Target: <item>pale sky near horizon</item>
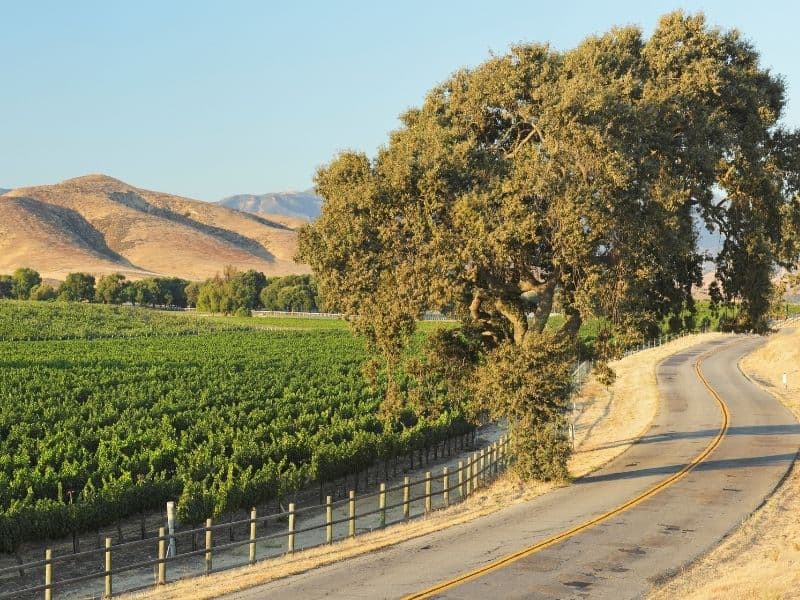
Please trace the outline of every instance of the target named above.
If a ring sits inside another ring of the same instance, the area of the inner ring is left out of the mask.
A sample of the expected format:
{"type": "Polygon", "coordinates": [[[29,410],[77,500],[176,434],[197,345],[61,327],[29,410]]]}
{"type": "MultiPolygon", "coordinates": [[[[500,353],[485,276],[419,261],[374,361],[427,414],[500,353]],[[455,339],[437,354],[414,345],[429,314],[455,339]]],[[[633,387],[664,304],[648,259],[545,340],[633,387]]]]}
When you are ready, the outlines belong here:
{"type": "Polygon", "coordinates": [[[796,31],[800,9],[789,1],[662,1],[554,2],[495,0],[490,2],[415,0],[387,3],[350,0],[281,3],[234,0],[222,2],[140,0],[136,2],[0,0],[0,188],[52,183],[88,173],[104,173],[141,187],[210,201],[238,193],[261,193],[310,188],[315,170],[344,148],[373,154],[397,125],[399,113],[422,102],[427,91],[458,68],[473,66],[519,42],[547,42],[564,51],[584,38],[615,25],[638,24],[648,35],[661,14],[680,8],[690,12],[703,11],[712,25],[739,29],[760,51],[763,64],[786,78],[788,103],[785,124],[800,128],[800,37],[796,31]]]}

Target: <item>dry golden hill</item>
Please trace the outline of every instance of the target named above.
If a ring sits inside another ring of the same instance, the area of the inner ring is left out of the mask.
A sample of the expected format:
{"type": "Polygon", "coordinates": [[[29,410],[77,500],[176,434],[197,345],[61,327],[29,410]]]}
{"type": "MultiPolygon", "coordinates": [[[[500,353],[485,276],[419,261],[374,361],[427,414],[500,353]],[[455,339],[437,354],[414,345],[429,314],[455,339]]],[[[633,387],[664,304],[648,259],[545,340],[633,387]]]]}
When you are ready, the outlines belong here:
{"type": "Polygon", "coordinates": [[[62,280],[67,272],[82,271],[99,275],[118,271],[133,279],[155,274],[176,276],[188,279],[202,279],[221,272],[227,263],[242,269],[253,268],[271,276],[308,272],[308,268],[291,260],[296,250],[296,230],[285,221],[244,213],[214,204],[141,189],[104,175],[87,175],[53,185],[14,189],[0,196],[0,273],[7,273],[18,267],[27,266],[36,269],[46,278],[62,280]]]}

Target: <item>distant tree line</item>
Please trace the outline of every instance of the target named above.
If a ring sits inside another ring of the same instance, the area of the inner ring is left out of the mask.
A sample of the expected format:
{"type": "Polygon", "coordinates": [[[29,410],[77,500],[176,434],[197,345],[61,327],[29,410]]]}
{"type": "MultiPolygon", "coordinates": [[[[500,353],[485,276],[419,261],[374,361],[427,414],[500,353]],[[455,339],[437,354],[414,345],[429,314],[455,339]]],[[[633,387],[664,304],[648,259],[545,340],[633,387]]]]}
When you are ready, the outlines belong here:
{"type": "Polygon", "coordinates": [[[106,304],[129,304],[150,306],[187,307],[186,289],[190,282],[183,279],[172,277],[151,277],[129,282],[124,275],[117,273],[102,276],[97,280],[93,274],[79,272],[69,273],[60,285],[54,286],[44,283],[39,273],[32,268],[19,268],[10,275],[0,275],[0,299],[34,300],[42,301],[94,302],[106,304]]]}
{"type": "Polygon", "coordinates": [[[229,314],[248,314],[255,309],[306,312],[320,310],[320,301],[316,283],[310,275],[293,275],[269,278],[262,273],[254,270],[240,271],[228,265],[223,273],[203,282],[192,282],[186,289],[189,305],[194,306],[200,311],[229,314]]]}
{"type": "Polygon", "coordinates": [[[129,304],[142,306],[195,307],[204,312],[231,314],[248,314],[255,309],[278,310],[305,312],[319,310],[320,302],[315,281],[310,275],[293,275],[269,278],[262,273],[254,270],[240,271],[228,265],[221,274],[201,282],[193,282],[175,277],[150,277],[131,282],[121,273],[108,274],[97,279],[91,274],[79,272],[69,273],[59,286],[43,283],[40,273],[30,268],[19,268],[10,275],[0,275],[0,299],[52,301],[91,302],[107,304],[129,304]]]}

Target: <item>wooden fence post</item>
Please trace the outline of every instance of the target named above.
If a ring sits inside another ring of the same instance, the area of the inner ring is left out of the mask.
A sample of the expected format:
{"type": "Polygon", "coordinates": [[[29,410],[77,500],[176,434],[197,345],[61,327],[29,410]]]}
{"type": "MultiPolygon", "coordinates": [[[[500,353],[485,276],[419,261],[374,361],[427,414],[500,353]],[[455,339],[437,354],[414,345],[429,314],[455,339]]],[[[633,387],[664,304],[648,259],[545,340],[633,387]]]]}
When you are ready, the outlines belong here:
{"type": "Polygon", "coordinates": [[[463,461],[458,461],[458,483],[459,493],[460,499],[464,499],[465,495],[464,482],[464,465],[463,461]]]}
{"type": "Polygon", "coordinates": [[[403,511],[404,519],[408,519],[410,516],[410,481],[408,476],[404,476],[403,493],[403,511]]]}
{"type": "Polygon", "coordinates": [[[109,537],[105,537],[105,575],[104,598],[109,598],[113,595],[112,582],[112,560],[111,551],[112,539],[109,537]]]}
{"type": "Polygon", "coordinates": [[[158,572],[157,585],[164,585],[166,582],[166,538],[165,540],[166,531],[164,527],[159,527],[158,554],[158,572]]]}
{"type": "Polygon", "coordinates": [[[483,486],[486,481],[486,459],[485,461],[486,452],[485,448],[481,448],[479,455],[479,485],[483,486]]]}
{"type": "Polygon", "coordinates": [[[444,465],[443,470],[443,503],[445,507],[449,506],[449,480],[448,467],[444,465]]]}
{"type": "Polygon", "coordinates": [[[471,458],[467,460],[465,468],[466,475],[465,478],[465,494],[467,497],[471,494],[472,482],[472,462],[471,458]]]}
{"type": "Polygon", "coordinates": [[[44,596],[45,600],[52,600],[52,550],[48,547],[45,551],[45,585],[44,596]]]}
{"type": "Polygon", "coordinates": [[[208,575],[211,573],[212,569],[212,519],[208,518],[206,521],[205,534],[205,574],[208,575]]]}
{"type": "Polygon", "coordinates": [[[348,533],[351,538],[355,536],[356,524],[356,513],[355,494],[355,490],[349,490],[349,529],[348,533]]]}
{"type": "Polygon", "coordinates": [[[380,487],[379,503],[380,515],[380,527],[385,527],[386,523],[386,484],[381,482],[380,487]]]}
{"type": "Polygon", "coordinates": [[[251,510],[250,518],[249,555],[249,563],[254,564],[256,560],[256,543],[257,511],[254,506],[251,510]]]}
{"type": "Polygon", "coordinates": [[[288,510],[288,530],[287,551],[290,555],[294,552],[295,546],[295,503],[289,503],[288,510]]]}
{"type": "Polygon", "coordinates": [[[431,492],[431,472],[427,471],[425,475],[425,512],[427,513],[431,512],[432,507],[431,492]]]}
{"type": "Polygon", "coordinates": [[[473,452],[472,457],[472,488],[473,492],[477,490],[479,483],[478,477],[479,477],[478,467],[479,465],[478,456],[478,452],[473,452]]]}
{"type": "Polygon", "coordinates": [[[332,497],[327,495],[326,500],[326,543],[331,544],[333,540],[332,509],[332,497]]]}

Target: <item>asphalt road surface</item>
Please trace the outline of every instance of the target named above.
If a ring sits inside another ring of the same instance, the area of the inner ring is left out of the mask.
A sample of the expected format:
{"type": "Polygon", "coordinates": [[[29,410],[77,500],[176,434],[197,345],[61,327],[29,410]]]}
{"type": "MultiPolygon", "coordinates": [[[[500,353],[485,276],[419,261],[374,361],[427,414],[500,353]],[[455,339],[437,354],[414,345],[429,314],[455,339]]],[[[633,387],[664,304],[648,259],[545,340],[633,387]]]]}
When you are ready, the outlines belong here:
{"type": "Polygon", "coordinates": [[[452,583],[424,597],[471,599],[502,598],[636,598],[646,594],[655,582],[712,548],[761,504],[788,471],[800,446],[800,425],[780,403],[747,380],[737,369],[737,360],[763,342],[761,338],[744,336],[700,345],[666,359],[657,372],[663,401],[651,428],[642,439],[601,470],[529,502],[376,552],[236,593],[230,599],[397,598],[417,594],[448,581],[452,583]],[[688,473],[639,502],[606,518],[602,517],[683,470],[717,439],[723,425],[723,409],[694,370],[696,360],[714,349],[702,362],[702,374],[728,407],[728,427],[715,449],[688,473]],[[470,578],[463,576],[597,518],[601,521],[561,541],[470,578]]]}

